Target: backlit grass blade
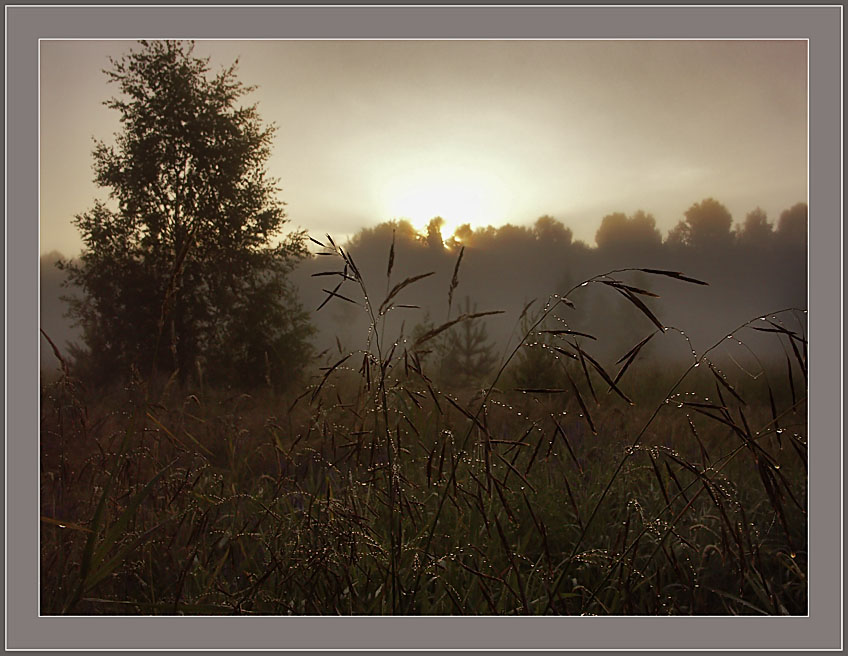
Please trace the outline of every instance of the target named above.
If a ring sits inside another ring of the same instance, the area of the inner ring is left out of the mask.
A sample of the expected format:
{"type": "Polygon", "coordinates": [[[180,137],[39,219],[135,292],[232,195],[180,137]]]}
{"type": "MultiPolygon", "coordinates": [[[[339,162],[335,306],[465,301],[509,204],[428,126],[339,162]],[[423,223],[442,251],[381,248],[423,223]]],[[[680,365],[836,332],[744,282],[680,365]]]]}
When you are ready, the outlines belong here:
{"type": "Polygon", "coordinates": [[[434,274],[436,272],[429,272],[427,273],[409,277],[394,286],[388,294],[385,299],[379,307],[378,314],[383,314],[386,307],[395,296],[406,287],[418,281],[426,278],[434,274]]]}
{"type": "Polygon", "coordinates": [[[458,277],[459,268],[465,251],[465,246],[462,246],[459,253],[454,269],[449,289],[448,300],[448,314],[450,314],[450,309],[452,305],[453,294],[459,282],[458,277]]]}
{"type": "Polygon", "coordinates": [[[629,290],[616,287],[616,290],[632,303],[656,325],[661,332],[665,331],[664,326],[648,307],[633,293],[629,290]]]}
{"type": "Polygon", "coordinates": [[[624,362],[612,382],[617,384],[625,372],[633,362],[640,351],[657,333],[653,332],[634,346],[631,350],[619,359],[616,363],[617,364],[624,362]]]}
{"type": "Polygon", "coordinates": [[[584,417],[591,431],[595,435],[597,435],[597,431],[588,409],[576,384],[566,369],[566,375],[571,385],[572,389],[583,412],[584,417]]]}
{"type": "Polygon", "coordinates": [[[640,268],[639,271],[640,271],[657,275],[661,275],[700,285],[709,285],[709,283],[693,278],[686,276],[679,272],[647,268],[640,268]]]}

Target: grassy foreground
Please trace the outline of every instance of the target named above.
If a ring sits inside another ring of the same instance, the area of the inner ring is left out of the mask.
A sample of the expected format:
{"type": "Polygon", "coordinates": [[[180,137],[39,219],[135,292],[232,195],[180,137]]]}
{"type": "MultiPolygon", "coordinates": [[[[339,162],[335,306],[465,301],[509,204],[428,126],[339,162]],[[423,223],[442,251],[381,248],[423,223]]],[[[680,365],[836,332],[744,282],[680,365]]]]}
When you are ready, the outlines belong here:
{"type": "MultiPolygon", "coordinates": [[[[660,614],[807,614],[806,551],[806,342],[803,312],[785,311],[753,320],[679,365],[667,364],[645,346],[671,337],[642,299],[651,294],[626,282],[628,271],[599,275],[525,317],[525,336],[484,382],[458,390],[428,374],[426,350],[453,327],[482,317],[466,313],[413,338],[384,342],[382,330],[398,296],[415,278],[395,284],[379,308],[371,305],[355,264],[343,249],[328,245],[341,264],[335,274],[357,287],[373,322],[369,342],[358,352],[338,354],[307,386],[287,396],[261,391],[250,395],[143,381],[97,399],[66,371],[57,381],[41,385],[41,611],[45,614],[660,614]],[[650,318],[657,330],[609,363],[592,356],[592,336],[569,329],[558,312],[579,309],[579,294],[596,292],[627,297],[635,314],[650,318]],[[727,367],[727,345],[748,350],[755,367],[727,367]],[[746,335],[773,341],[768,357],[747,346],[746,335]],[[527,372],[545,371],[535,386],[527,372]]],[[[672,276],[685,285],[697,282],[673,272],[640,270],[641,275],[672,276]]]]}

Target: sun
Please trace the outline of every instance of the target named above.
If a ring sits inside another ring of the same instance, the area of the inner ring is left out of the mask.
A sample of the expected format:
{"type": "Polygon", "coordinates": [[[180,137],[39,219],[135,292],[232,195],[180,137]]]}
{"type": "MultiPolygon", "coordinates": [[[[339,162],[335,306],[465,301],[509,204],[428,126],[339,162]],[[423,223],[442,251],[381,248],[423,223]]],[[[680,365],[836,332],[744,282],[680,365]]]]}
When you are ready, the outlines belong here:
{"type": "Polygon", "coordinates": [[[480,167],[448,165],[444,166],[412,168],[395,173],[385,184],[383,188],[385,211],[391,218],[407,218],[419,232],[426,233],[427,223],[436,216],[441,217],[444,221],[441,232],[444,239],[449,239],[460,225],[469,224],[474,228],[489,225],[499,225],[508,218],[509,206],[505,185],[501,177],[480,167]]]}

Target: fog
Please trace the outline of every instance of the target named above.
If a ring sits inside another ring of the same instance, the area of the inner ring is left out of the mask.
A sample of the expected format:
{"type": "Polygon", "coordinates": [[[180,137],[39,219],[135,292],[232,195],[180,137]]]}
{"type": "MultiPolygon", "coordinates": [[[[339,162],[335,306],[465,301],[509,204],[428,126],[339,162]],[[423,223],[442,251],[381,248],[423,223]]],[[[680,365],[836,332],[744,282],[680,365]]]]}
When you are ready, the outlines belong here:
{"type": "MultiPolygon", "coordinates": [[[[615,213],[602,218],[593,245],[574,240],[570,229],[554,217],[542,216],[532,226],[462,227],[445,240],[439,232],[440,219],[431,220],[428,234],[418,234],[407,221],[386,222],[373,228],[364,228],[339,246],[351,255],[362,275],[372,309],[376,313],[390,289],[413,275],[432,274],[404,287],[392,300],[395,306],[378,325],[384,343],[422,331],[421,325],[438,326],[466,312],[502,312],[482,318],[489,343],[498,359],[518,343],[529,325],[556,295],[567,296],[573,307],[561,303],[554,313],[558,327],[591,334],[596,340],[583,339],[586,350],[602,358],[617,358],[656,328],[650,317],[614,287],[598,282],[579,287],[580,282],[611,271],[630,268],[668,270],[708,283],[703,285],[643,271],[622,271],[609,277],[656,295],[636,295],[663,325],[682,330],[699,353],[745,321],[787,308],[807,309],[806,205],[798,203],[772,221],[758,208],[735,223],[721,203],[707,199],[693,204],[676,227],[662,236],[649,212],[615,213]],[[386,278],[393,249],[391,276],[386,278]]],[[[370,316],[357,283],[347,280],[336,290],[340,277],[315,274],[344,270],[341,257],[326,253],[332,250],[327,235],[310,235],[328,248],[318,248],[295,269],[292,279],[317,331],[313,341],[322,363],[339,353],[364,348],[369,337],[370,316]],[[328,291],[335,291],[338,295],[327,302],[328,291]]],[[[73,291],[61,288],[63,273],[54,266],[60,254],[54,252],[41,258],[41,327],[63,351],[78,335],[63,314],[66,306],[59,298],[73,291]]],[[[683,338],[665,341],[659,352],[671,357],[691,353],[683,338]]],[[[57,365],[51,346],[42,337],[42,363],[47,370],[57,365]]]]}
{"type": "MultiPolygon", "coordinates": [[[[555,294],[565,295],[572,287],[594,276],[625,268],[668,269],[708,283],[704,286],[644,272],[621,272],[615,277],[659,296],[641,298],[663,324],[684,330],[697,351],[706,348],[741,323],[767,313],[790,307],[806,308],[806,206],[800,205],[784,212],[775,231],[770,223],[752,221],[710,232],[710,224],[683,236],[673,231],[663,240],[647,214],[605,216],[593,247],[572,239],[570,230],[553,217],[542,217],[531,227],[505,227],[460,231],[459,239],[442,243],[436,231],[421,238],[402,222],[361,231],[346,246],[361,271],[375,306],[380,304],[389,287],[411,276],[434,271],[433,275],[409,286],[398,295],[397,303],[420,305],[421,309],[396,309],[385,327],[392,339],[401,331],[410,336],[415,325],[428,317],[436,326],[459,315],[459,304],[468,297],[473,311],[504,311],[500,315],[484,318],[490,338],[500,350],[517,342],[522,310],[532,302],[525,316],[535,316],[555,294]],[[450,287],[459,252],[464,247],[450,316],[448,305],[450,287]],[[394,268],[388,285],[386,273],[393,235],[395,240],[394,268]]],[[[651,320],[613,287],[593,283],[567,294],[575,308],[560,307],[556,312],[570,329],[588,332],[598,339],[591,346],[606,354],[621,354],[655,327],[651,320]]],[[[334,298],[312,317],[320,331],[316,342],[322,348],[332,348],[338,335],[344,348],[353,348],[367,336],[369,316],[356,305],[334,298]]],[[[297,281],[307,308],[315,309],[325,300],[328,277],[313,277],[318,272],[339,269],[337,258],[317,255],[298,268],[297,281]]],[[[338,291],[358,299],[352,282],[346,282],[338,291]]],[[[685,229],[690,223],[683,221],[678,228],[685,229]]]]}

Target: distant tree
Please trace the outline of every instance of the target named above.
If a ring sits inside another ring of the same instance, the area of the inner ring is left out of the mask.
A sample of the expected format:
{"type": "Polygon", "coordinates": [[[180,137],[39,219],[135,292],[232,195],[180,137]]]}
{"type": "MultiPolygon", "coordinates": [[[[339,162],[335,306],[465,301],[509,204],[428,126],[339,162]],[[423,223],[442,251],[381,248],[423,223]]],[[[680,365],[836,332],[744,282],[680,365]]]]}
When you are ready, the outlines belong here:
{"type": "Polygon", "coordinates": [[[665,244],[673,247],[690,246],[698,248],[720,246],[728,246],[732,241],[733,235],[731,231],[732,223],[732,216],[724,205],[711,198],[693,204],[684,214],[684,219],[679,221],[668,233],[665,244]]]}
{"type": "Polygon", "coordinates": [[[405,242],[412,243],[417,241],[420,237],[409,220],[405,219],[400,219],[382,222],[372,227],[364,227],[358,230],[351,238],[348,245],[352,249],[367,248],[372,245],[376,245],[379,249],[384,249],[386,241],[390,243],[393,235],[398,242],[405,242]]]}
{"type": "MultiPolygon", "coordinates": [[[[492,370],[495,364],[494,345],[489,339],[485,323],[481,317],[461,322],[449,330],[444,346],[441,367],[441,379],[458,388],[469,388],[481,383],[492,370]]],[[[476,303],[472,306],[470,298],[466,296],[461,314],[472,314],[477,312],[476,303]]]]}
{"type": "MultiPolygon", "coordinates": [[[[440,386],[456,389],[467,389],[483,382],[496,363],[494,344],[490,341],[485,322],[481,317],[462,321],[428,341],[426,349],[418,353],[418,359],[436,379],[440,386]]],[[[436,326],[429,314],[411,331],[413,341],[435,328],[436,326]]],[[[466,296],[459,315],[477,313],[477,306],[471,304],[470,298],[466,296]]]]}
{"type": "Polygon", "coordinates": [[[442,227],[445,223],[445,220],[441,217],[435,217],[429,221],[427,228],[426,242],[429,247],[438,250],[442,250],[444,247],[444,241],[441,232],[442,227]]]}
{"type": "Polygon", "coordinates": [[[632,233],[634,238],[634,242],[650,246],[659,246],[661,242],[661,235],[656,226],[656,221],[653,215],[645,212],[642,210],[638,210],[631,216],[629,221],[632,233]]]}
{"type": "Polygon", "coordinates": [[[684,220],[680,220],[672,229],[670,229],[664,242],[665,245],[675,248],[679,248],[689,244],[690,227],[684,220]]]}
{"type": "Polygon", "coordinates": [[[772,225],[768,222],[767,213],[758,207],[747,214],[744,223],[737,231],[737,240],[740,245],[748,247],[763,247],[769,244],[773,235],[773,230],[772,225]]]}
{"type": "Polygon", "coordinates": [[[684,241],[687,245],[698,248],[721,246],[728,246],[732,238],[731,228],[732,224],[732,216],[724,205],[712,198],[708,198],[698,203],[693,204],[684,214],[687,228],[683,230],[684,241]]]}
{"type": "Polygon", "coordinates": [[[111,146],[99,141],[93,153],[96,184],[108,189],[112,207],[101,201],[74,221],[83,238],[84,249],[77,263],[64,263],[71,282],[82,290],[82,297],[71,301],[69,313],[81,326],[86,349],[77,349],[76,357],[104,382],[126,374],[131,370],[176,372],[183,383],[199,368],[210,378],[237,384],[286,383],[305,359],[311,328],[287,276],[306,251],[303,233],[284,234],[285,214],[276,181],[269,178],[265,169],[275,128],[263,125],[255,106],[239,106],[240,99],[251,90],[236,79],[236,63],[212,76],[208,59],[194,57],[192,43],[169,41],[139,42],[141,47],[111,62],[107,75],[121,93],[104,104],[120,114],[122,131],[111,146]]]}
{"type": "Polygon", "coordinates": [[[484,227],[479,227],[474,230],[474,236],[478,239],[483,238],[490,242],[496,239],[499,232],[499,228],[493,226],[490,224],[484,227]]]}
{"type": "Polygon", "coordinates": [[[473,238],[473,231],[469,223],[466,223],[461,225],[455,230],[454,235],[455,239],[461,243],[466,244],[470,243],[473,238]]]}
{"type": "Polygon", "coordinates": [[[547,244],[552,244],[566,246],[571,244],[573,237],[573,232],[559,221],[548,215],[543,215],[537,219],[534,225],[534,232],[537,239],[547,244]]]}
{"type": "Polygon", "coordinates": [[[596,245],[600,248],[604,248],[621,240],[621,234],[626,232],[628,220],[626,215],[621,212],[617,212],[604,216],[598,229],[595,236],[596,245]]]}
{"type": "Polygon", "coordinates": [[[777,226],[777,235],[782,242],[789,244],[795,244],[806,247],[807,239],[808,207],[806,203],[801,202],[794,205],[790,208],[782,212],[779,218],[777,226]]]}
{"type": "MultiPolygon", "coordinates": [[[[524,342],[513,359],[507,372],[509,384],[519,388],[560,388],[567,382],[556,351],[552,348],[556,342],[556,338],[550,334],[537,332],[524,342]]],[[[525,314],[521,320],[520,331],[522,335],[527,333],[530,328],[539,318],[538,312],[534,314],[525,314]]]]}
{"type": "MultiPolygon", "coordinates": [[[[431,365],[434,361],[440,363],[445,350],[446,337],[445,332],[427,340],[426,347],[416,351],[416,357],[423,367],[428,373],[432,373],[431,365]]],[[[428,308],[425,312],[422,320],[413,327],[410,338],[413,343],[436,327],[428,308]]]]}
{"type": "Polygon", "coordinates": [[[607,215],[603,218],[595,237],[596,243],[599,249],[608,250],[641,249],[659,247],[662,241],[661,235],[656,226],[655,217],[640,210],[629,217],[620,212],[607,215]]]}
{"type": "Polygon", "coordinates": [[[502,243],[515,244],[523,243],[530,244],[534,242],[535,238],[532,230],[524,226],[518,226],[508,223],[506,223],[497,228],[495,234],[495,238],[502,243]]]}

